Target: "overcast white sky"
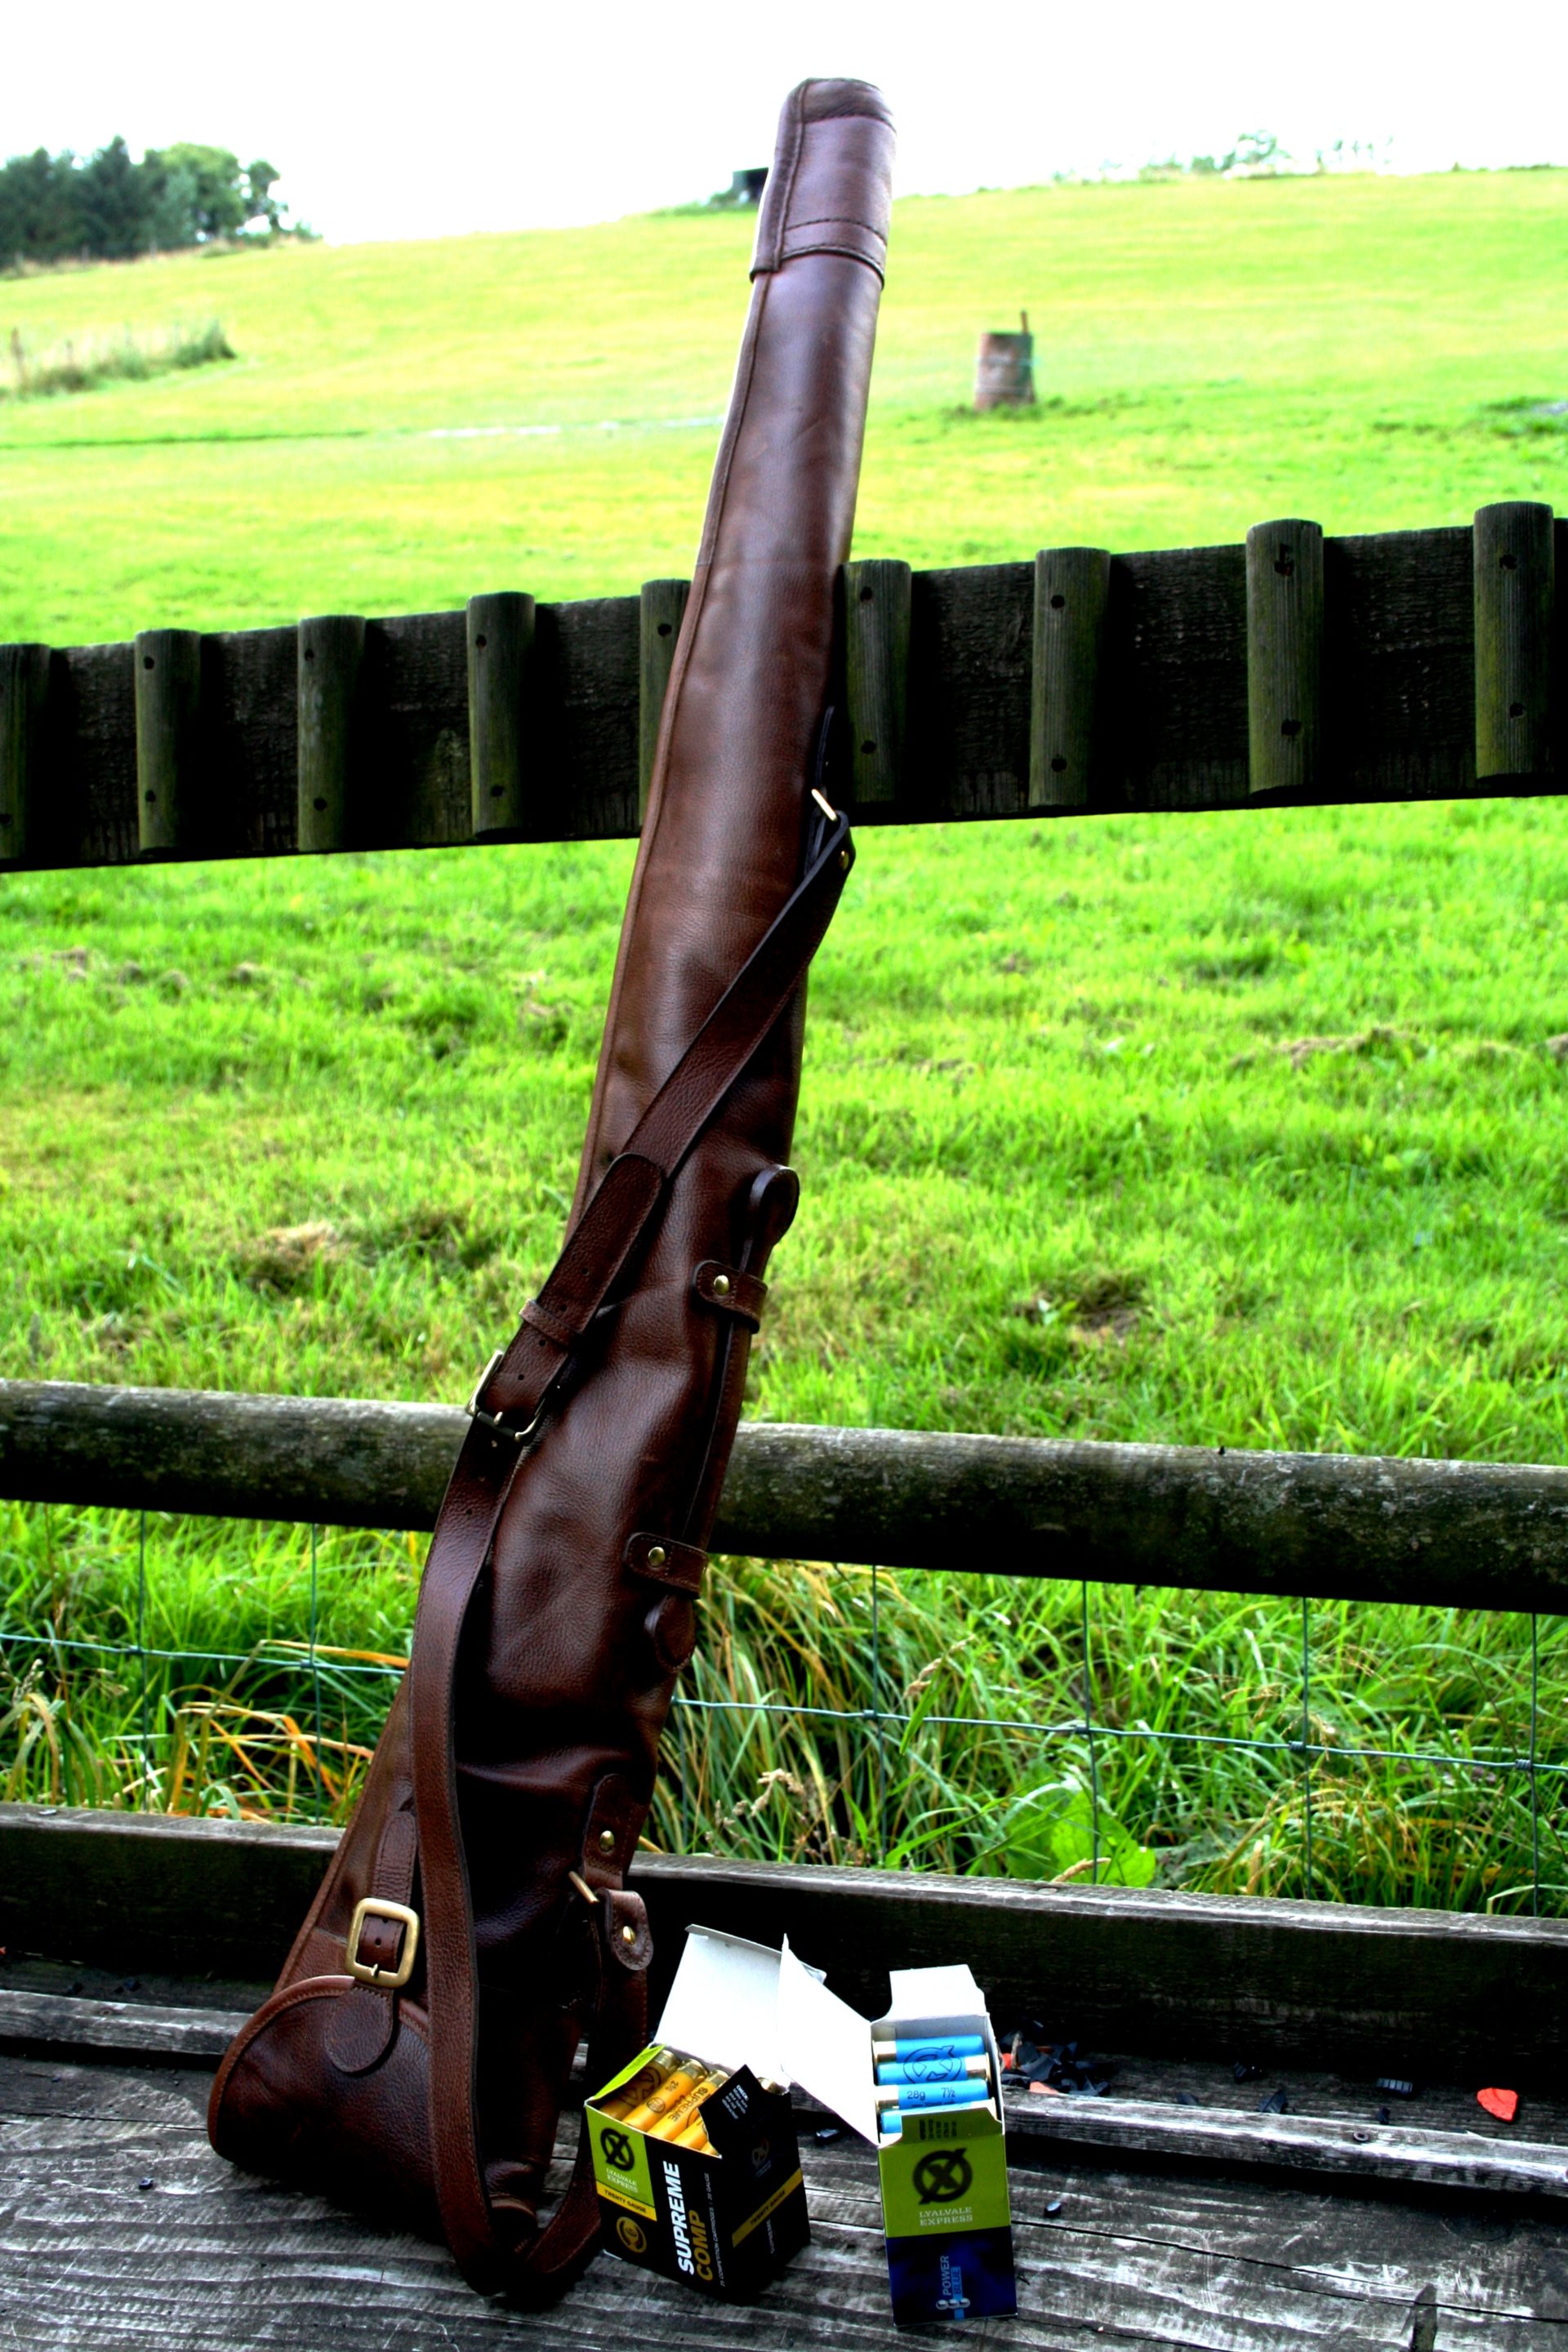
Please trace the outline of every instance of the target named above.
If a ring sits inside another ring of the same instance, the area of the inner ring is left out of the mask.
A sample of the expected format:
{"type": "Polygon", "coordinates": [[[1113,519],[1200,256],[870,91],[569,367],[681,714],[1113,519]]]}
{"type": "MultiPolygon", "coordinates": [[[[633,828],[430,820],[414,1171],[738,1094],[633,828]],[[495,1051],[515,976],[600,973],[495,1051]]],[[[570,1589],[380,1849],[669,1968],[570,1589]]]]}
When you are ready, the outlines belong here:
{"type": "Polygon", "coordinates": [[[767,161],[780,98],[805,74],[855,74],[880,83],[900,120],[900,191],[963,190],[1227,148],[1239,131],[1267,126],[1301,156],[1337,139],[1391,142],[1395,169],[1568,160],[1568,6],[1563,0],[1511,0],[1494,13],[1406,0],[1328,0],[1287,11],[1274,0],[1101,0],[1087,8],[1052,0],[791,0],[776,8],[739,0],[552,0],[548,3],[310,0],[302,7],[216,9],[210,0],[73,0],[65,15],[11,3],[4,29],[0,154],[44,145],[88,150],[121,131],[134,149],[194,137],[271,158],[297,210],[337,241],[594,220],[710,194],[739,165],[767,161]]]}

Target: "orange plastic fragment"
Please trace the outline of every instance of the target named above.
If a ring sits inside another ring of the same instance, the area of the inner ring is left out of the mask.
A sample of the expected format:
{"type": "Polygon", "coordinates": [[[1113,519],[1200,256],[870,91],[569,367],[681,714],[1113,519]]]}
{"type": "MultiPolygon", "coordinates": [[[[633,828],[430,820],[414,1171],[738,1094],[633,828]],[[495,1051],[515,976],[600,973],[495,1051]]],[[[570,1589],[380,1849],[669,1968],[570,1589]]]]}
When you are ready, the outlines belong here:
{"type": "Polygon", "coordinates": [[[1520,2095],[1515,2091],[1504,2088],[1483,2088],[1477,2093],[1479,2102],[1487,2112],[1503,2122],[1512,2122],[1517,2115],[1520,2095]]]}

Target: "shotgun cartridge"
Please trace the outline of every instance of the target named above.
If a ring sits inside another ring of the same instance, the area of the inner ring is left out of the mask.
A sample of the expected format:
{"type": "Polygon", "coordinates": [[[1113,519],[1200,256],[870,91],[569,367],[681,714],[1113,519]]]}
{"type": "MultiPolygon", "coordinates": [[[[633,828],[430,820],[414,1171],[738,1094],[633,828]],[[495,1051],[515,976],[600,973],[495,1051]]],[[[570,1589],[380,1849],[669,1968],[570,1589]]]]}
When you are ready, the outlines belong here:
{"type": "Polygon", "coordinates": [[[903,2084],[878,2088],[876,2094],[879,2107],[895,2108],[908,2114],[924,2109],[973,2105],[984,2101],[989,2095],[989,2084],[984,2080],[973,2080],[903,2084]]]}
{"type": "Polygon", "coordinates": [[[984,2057],[925,2058],[903,2062],[885,2061],[879,2063],[875,2078],[879,2084],[900,2084],[969,2079],[988,2079],[989,2061],[984,2057]]]}
{"type": "Polygon", "coordinates": [[[980,2034],[962,2034],[957,2036],[874,2041],[873,2045],[874,2061],[887,2060],[903,2063],[927,2058],[983,2056],[986,2054],[986,2042],[980,2034]]]}
{"type": "Polygon", "coordinates": [[[678,2063],[678,2054],[672,2048],[661,2047],[654,2052],[647,2062],[638,2073],[607,2097],[598,2103],[601,2113],[616,2120],[624,2120],[662,2084],[678,2063]]]}
{"type": "Polygon", "coordinates": [[[647,2137],[674,2140],[697,2116],[697,2111],[709,2096],[730,2079],[730,2069],[712,2068],[705,2071],[691,2089],[647,2128],[647,2137]]]}
{"type": "Polygon", "coordinates": [[[658,2119],[667,2115],[683,2100],[708,2071],[700,2061],[683,2057],[651,2093],[623,2119],[629,2128],[648,2132],[658,2119]]]}

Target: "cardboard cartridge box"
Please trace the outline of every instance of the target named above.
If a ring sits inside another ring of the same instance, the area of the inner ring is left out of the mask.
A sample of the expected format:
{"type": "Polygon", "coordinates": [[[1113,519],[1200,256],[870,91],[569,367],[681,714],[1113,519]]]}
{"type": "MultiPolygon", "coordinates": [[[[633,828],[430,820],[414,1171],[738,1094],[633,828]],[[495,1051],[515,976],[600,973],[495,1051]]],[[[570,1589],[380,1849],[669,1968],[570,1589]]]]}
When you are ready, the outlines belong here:
{"type": "Polygon", "coordinates": [[[791,2100],[777,2042],[778,1953],[699,1927],[692,1927],[653,2043],[585,2103],[605,2246],[620,2257],[731,2301],[752,2298],[810,2237],[791,2100]],[[628,2100],[642,2082],[652,2095],[628,2108],[628,2100]]]}
{"type": "Polygon", "coordinates": [[[792,2083],[830,2109],[877,2152],[894,2317],[901,2325],[1005,2315],[1016,2310],[998,2052],[978,1986],[966,1966],[891,1971],[889,2012],[873,2022],[836,1997],[785,1943],[781,1952],[693,1926],[653,2043],[585,2104],[606,2247],[614,2253],[731,2300],[753,2296],[809,2239],[806,2206],[788,2090],[792,2083]],[[877,2045],[955,2039],[973,2052],[979,2095],[964,2105],[921,2105],[942,2092],[908,2069],[911,2091],[878,2084],[877,2045]],[[641,2074],[671,2087],[673,2101],[660,2116],[626,2105],[641,2074]],[[670,2056],[685,2060],[694,2082],[705,2065],[726,2078],[687,2107],[670,2056]],[[700,2123],[707,2152],[659,2135],[685,2115],[700,2123]],[[896,2136],[883,2129],[878,2113],[891,2096],[902,2109],[896,2136]]]}
{"type": "Polygon", "coordinates": [[[877,2150],[893,2315],[900,2326],[1010,2315],[1016,2306],[999,2055],[982,1995],[967,1966],[947,1966],[890,1971],[891,2003],[885,2017],[869,2022],[828,1992],[815,1973],[803,1968],[785,1945],[780,1973],[781,2040],[796,2083],[827,2105],[877,2150]],[[910,2087],[890,2092],[878,2082],[878,2048],[949,2042],[975,2054],[950,2067],[902,2069],[910,2087]],[[921,2072],[968,2078],[975,2095],[964,2105],[919,2104],[954,2095],[956,2083],[921,2083],[921,2072]],[[878,2118],[890,2095],[903,2109],[895,2133],[887,2132],[878,2118]]]}

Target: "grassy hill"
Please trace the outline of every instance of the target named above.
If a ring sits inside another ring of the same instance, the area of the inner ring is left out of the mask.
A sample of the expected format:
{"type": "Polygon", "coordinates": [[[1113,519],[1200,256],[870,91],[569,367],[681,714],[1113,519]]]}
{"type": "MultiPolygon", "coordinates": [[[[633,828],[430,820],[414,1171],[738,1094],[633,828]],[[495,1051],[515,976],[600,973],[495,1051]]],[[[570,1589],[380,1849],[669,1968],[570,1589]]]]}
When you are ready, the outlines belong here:
{"type": "MultiPolygon", "coordinates": [[[[750,1410],[773,1418],[1561,1460],[1568,1435],[1563,1122],[1568,820],[1550,803],[874,834],[816,972],[799,1150],[806,1205],[784,1254],[750,1410]]],[[[0,880],[1,1373],[456,1397],[552,1257],[580,1135],[629,854],[617,845],[0,880]]],[[[428,609],[501,584],[587,595],[688,567],[745,297],[746,222],[682,214],[552,235],[180,259],[7,282],[0,312],[34,341],[219,315],[237,362],[47,402],[0,402],[0,634],[79,642],[156,624],[247,625],[322,609],[428,609]]],[[[873,397],[857,548],[930,563],[1017,558],[1051,541],[1137,546],[1233,538],[1266,514],[1309,513],[1332,530],[1459,521],[1493,498],[1568,499],[1568,338],[1559,307],[1568,173],[1023,191],[900,205],[873,397]],[[1044,403],[1029,416],[964,411],[976,335],[1026,304],[1037,334],[1044,403]]],[[[1061,1723],[1083,1713],[1078,1593],[931,1578],[880,1580],[881,1702],[912,1719],[888,1733],[887,1820],[864,1751],[773,1717],[685,1718],[659,1834],[747,1851],[878,1853],[1050,1874],[1088,1853],[1087,1743],[952,1722],[1061,1723]]],[[[1436,1767],[1319,1759],[1314,1890],[1512,1906],[1529,1875],[1528,1788],[1468,1763],[1517,1753],[1526,1735],[1529,1627],[1471,1616],[1329,1607],[1315,1612],[1311,1722],[1324,1748],[1432,1747],[1436,1767]]],[[[1214,1731],[1289,1740],[1301,1726],[1298,1617],[1273,1604],[1109,1591],[1091,1600],[1100,1824],[1120,1874],[1287,1891],[1306,1884],[1299,1759],[1186,1744],[1214,1731]]],[[[297,1532],[153,1523],[144,1615],[160,1803],[275,1806],[316,1792],[315,1685],[289,1662],[310,1621],[310,1556],[297,1532]]],[[[140,1793],[141,1672],[100,1656],[138,1614],[138,1529],[112,1517],[0,1509],[0,1745],[23,1789],[140,1793]]],[[[745,1567],[717,1599],[699,1695],[867,1705],[865,1575],[745,1567]]],[[[339,1805],[408,1621],[416,1559],[403,1544],[330,1537],[318,1562],[329,1805],[339,1805]]],[[[1542,1721],[1559,1759],[1568,1651],[1542,1628],[1542,1721]]],[[[1547,1879],[1566,1881],[1552,1810],[1547,1879]]]]}
{"type": "MultiPolygon", "coordinates": [[[[39,341],[217,314],[239,356],[236,363],[68,400],[0,404],[0,632],[74,643],[153,625],[250,626],[314,611],[436,609],[495,583],[552,597],[615,592],[688,565],[743,308],[750,222],[724,214],[654,216],[587,229],[405,245],[194,256],[4,282],[0,328],[39,341]]],[[[1511,404],[1568,397],[1558,283],[1568,234],[1568,173],[1321,179],[1067,188],[907,202],[898,206],[873,391],[858,549],[927,563],[1009,559],[1047,541],[1134,547],[1236,538],[1263,514],[1309,513],[1334,531],[1462,521],[1483,497],[1553,496],[1568,446],[1562,425],[1533,431],[1511,404]],[[1026,305],[1037,331],[1044,406],[1024,421],[965,415],[978,331],[1012,322],[1026,305]]]]}

